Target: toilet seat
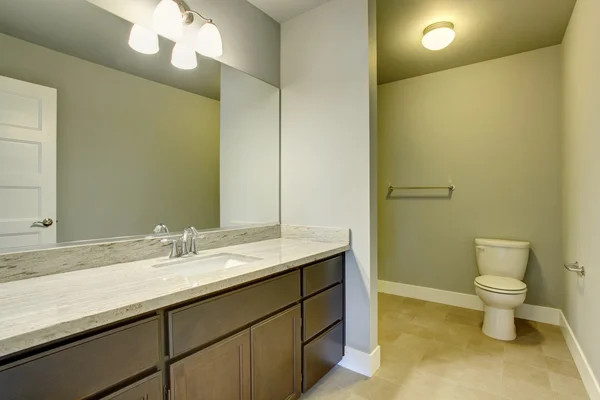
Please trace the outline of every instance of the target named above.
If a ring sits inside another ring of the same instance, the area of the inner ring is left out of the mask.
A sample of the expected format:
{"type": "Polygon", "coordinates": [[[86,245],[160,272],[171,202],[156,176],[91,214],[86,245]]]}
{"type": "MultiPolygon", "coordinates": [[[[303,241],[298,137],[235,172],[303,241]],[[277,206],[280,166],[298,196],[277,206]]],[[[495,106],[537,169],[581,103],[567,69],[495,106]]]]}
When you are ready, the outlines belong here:
{"type": "Polygon", "coordinates": [[[523,282],[514,278],[489,275],[482,275],[475,278],[475,285],[481,289],[496,293],[505,294],[511,294],[515,295],[525,293],[527,290],[527,285],[523,282]]]}

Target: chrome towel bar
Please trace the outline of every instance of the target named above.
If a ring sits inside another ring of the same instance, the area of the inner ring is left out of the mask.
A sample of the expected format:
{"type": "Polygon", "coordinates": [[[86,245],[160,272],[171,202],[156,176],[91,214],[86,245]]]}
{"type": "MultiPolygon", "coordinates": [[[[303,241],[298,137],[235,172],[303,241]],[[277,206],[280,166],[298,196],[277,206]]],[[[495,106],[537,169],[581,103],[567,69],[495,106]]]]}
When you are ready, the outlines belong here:
{"type": "Polygon", "coordinates": [[[445,189],[451,191],[449,192],[453,192],[456,190],[456,186],[453,184],[451,184],[447,186],[434,186],[412,187],[403,187],[391,186],[391,184],[388,188],[388,196],[392,194],[394,190],[438,190],[445,189]]]}

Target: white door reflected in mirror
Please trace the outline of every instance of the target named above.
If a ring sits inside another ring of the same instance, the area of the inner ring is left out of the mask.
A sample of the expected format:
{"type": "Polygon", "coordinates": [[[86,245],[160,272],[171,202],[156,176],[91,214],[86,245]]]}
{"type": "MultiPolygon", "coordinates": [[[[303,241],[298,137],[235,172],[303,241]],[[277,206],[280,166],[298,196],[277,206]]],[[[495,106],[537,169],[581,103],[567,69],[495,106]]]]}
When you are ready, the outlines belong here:
{"type": "Polygon", "coordinates": [[[56,226],[50,217],[56,215],[56,141],[57,95],[56,89],[50,88],[0,76],[0,249],[12,247],[56,243],[56,226]]]}

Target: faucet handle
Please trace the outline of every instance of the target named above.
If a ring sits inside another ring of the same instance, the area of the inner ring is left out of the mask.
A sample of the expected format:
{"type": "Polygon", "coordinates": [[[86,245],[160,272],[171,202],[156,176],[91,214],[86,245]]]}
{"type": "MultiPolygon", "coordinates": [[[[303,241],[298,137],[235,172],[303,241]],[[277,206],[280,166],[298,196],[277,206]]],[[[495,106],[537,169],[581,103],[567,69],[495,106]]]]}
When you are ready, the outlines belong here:
{"type": "Polygon", "coordinates": [[[192,234],[191,243],[191,247],[190,252],[195,254],[199,254],[198,253],[196,246],[196,240],[195,240],[199,235],[199,233],[195,227],[192,226],[188,228],[190,230],[192,234]]]}
{"type": "Polygon", "coordinates": [[[171,245],[171,251],[169,255],[169,258],[177,258],[179,255],[178,245],[178,241],[177,239],[173,239],[171,245]]]}

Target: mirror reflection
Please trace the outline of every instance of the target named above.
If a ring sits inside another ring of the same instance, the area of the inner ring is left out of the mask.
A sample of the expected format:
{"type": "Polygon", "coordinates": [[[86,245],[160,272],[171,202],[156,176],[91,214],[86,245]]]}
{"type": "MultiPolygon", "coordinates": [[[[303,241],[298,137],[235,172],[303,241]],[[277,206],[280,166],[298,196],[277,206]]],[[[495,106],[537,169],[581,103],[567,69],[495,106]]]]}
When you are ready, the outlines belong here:
{"type": "Polygon", "coordinates": [[[163,224],[173,233],[191,225],[199,230],[227,226],[275,222],[279,221],[279,89],[242,72],[194,52],[196,67],[192,69],[177,68],[172,61],[174,42],[158,35],[159,52],[145,55],[130,48],[132,24],[84,0],[53,2],[42,0],[11,1],[0,0],[2,11],[0,15],[0,249],[15,247],[134,235],[145,235],[166,229],[156,225],[163,224]]]}

